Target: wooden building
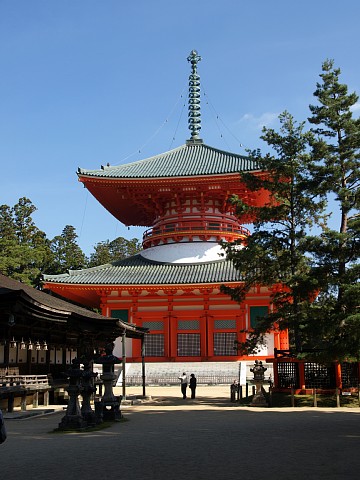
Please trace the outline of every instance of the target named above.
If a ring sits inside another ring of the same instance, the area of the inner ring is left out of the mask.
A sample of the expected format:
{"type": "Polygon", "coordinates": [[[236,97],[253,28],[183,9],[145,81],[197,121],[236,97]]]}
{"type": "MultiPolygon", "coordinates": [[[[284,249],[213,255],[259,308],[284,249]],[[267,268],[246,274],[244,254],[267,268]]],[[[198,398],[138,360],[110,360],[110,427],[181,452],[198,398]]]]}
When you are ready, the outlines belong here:
{"type": "Polygon", "coordinates": [[[90,360],[108,343],[123,335],[138,340],[140,345],[147,331],[113,318],[106,318],[90,310],[80,307],[0,274],[0,377],[12,375],[50,375],[54,378],[66,378],[61,374],[69,368],[73,359],[84,357],[90,360]]]}

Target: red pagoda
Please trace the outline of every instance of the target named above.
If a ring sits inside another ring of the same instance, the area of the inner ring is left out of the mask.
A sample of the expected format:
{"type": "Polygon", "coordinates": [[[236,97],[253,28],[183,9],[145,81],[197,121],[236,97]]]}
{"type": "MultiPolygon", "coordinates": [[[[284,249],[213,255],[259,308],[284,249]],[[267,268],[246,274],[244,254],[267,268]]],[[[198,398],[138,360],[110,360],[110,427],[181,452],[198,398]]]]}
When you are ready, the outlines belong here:
{"type": "MultiPolygon", "coordinates": [[[[259,318],[267,314],[270,308],[270,290],[260,285],[248,294],[244,302],[239,305],[219,290],[222,284],[233,287],[242,282],[241,275],[224,256],[220,240],[245,242],[250,232],[242,225],[251,223],[251,218],[237,218],[228,200],[233,193],[254,205],[261,205],[268,200],[267,192],[256,193],[249,191],[241,179],[241,172],[263,173],[249,157],[220,150],[206,145],[199,136],[201,125],[200,98],[200,78],[196,68],[201,58],[194,49],[187,58],[192,67],[189,79],[189,127],[191,135],[184,145],[167,152],[139,161],[119,166],[103,166],[98,170],[78,169],[79,180],[110,213],[126,226],[142,226],[146,228],[143,237],[143,251],[126,259],[88,269],[73,271],[59,275],[46,275],[44,286],[62,296],[90,307],[100,307],[103,315],[114,317],[150,330],[145,340],[145,354],[148,362],[237,362],[248,358],[239,356],[235,347],[237,341],[244,341],[246,333],[259,318]]],[[[288,348],[287,334],[283,332],[268,333],[267,344],[254,358],[263,359],[273,356],[274,348],[282,350],[288,348]]],[[[127,362],[141,362],[140,346],[129,338],[126,351],[127,362]]],[[[121,354],[120,342],[115,348],[114,354],[121,354]]]]}

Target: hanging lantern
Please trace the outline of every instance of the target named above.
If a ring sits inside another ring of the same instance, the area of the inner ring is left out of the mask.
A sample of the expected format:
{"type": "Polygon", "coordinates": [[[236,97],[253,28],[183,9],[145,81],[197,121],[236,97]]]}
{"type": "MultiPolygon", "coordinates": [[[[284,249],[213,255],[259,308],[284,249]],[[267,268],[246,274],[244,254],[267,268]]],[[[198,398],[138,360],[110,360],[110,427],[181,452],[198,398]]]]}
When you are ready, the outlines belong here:
{"type": "Polygon", "coordinates": [[[28,348],[28,350],[33,350],[34,346],[32,342],[31,343],[31,339],[29,339],[28,348]]]}
{"type": "Polygon", "coordinates": [[[13,338],[10,342],[10,348],[15,348],[17,347],[17,343],[14,338],[13,336],[13,338]]]}
{"type": "Polygon", "coordinates": [[[41,350],[41,346],[39,340],[38,340],[35,345],[35,347],[36,351],[40,351],[41,350]]]}
{"type": "Polygon", "coordinates": [[[23,339],[23,337],[20,343],[20,348],[21,350],[25,350],[26,348],[26,344],[23,339]]]}
{"type": "Polygon", "coordinates": [[[46,341],[46,339],[43,343],[42,349],[45,351],[49,350],[48,349],[48,346],[46,341]]]}

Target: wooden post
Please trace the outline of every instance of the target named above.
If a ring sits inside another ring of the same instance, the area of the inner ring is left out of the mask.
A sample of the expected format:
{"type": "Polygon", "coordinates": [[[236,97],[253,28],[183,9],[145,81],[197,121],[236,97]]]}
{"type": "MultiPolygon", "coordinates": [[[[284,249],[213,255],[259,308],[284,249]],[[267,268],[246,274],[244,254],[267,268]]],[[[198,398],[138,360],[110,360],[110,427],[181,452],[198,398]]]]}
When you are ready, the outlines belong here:
{"type": "Polygon", "coordinates": [[[126,372],[125,374],[126,366],[126,334],[125,331],[122,335],[122,396],[123,400],[126,400],[126,372]]]}
{"type": "Polygon", "coordinates": [[[340,399],[339,388],[336,388],[336,404],[338,408],[341,406],[340,403],[340,399]]]}
{"type": "Polygon", "coordinates": [[[146,389],[145,382],[146,378],[145,369],[145,346],[144,337],[142,337],[141,340],[141,348],[142,366],[142,394],[145,398],[146,393],[146,389]]]}
{"type": "Polygon", "coordinates": [[[275,387],[279,387],[279,382],[278,367],[278,363],[280,363],[276,360],[273,365],[273,371],[274,381],[274,385],[275,387]]]}
{"type": "Polygon", "coordinates": [[[317,407],[317,395],[316,388],[313,389],[314,399],[314,407],[317,407]]]}
{"type": "Polygon", "coordinates": [[[49,391],[47,390],[45,391],[44,392],[44,398],[43,402],[44,406],[49,406],[49,391]]]}
{"type": "Polygon", "coordinates": [[[291,405],[294,409],[295,405],[295,400],[294,389],[295,388],[291,387],[291,405]]]}
{"type": "Polygon", "coordinates": [[[8,407],[7,411],[10,413],[12,413],[14,410],[14,395],[13,393],[9,393],[8,400],[8,407]]]}
{"type": "Polygon", "coordinates": [[[26,392],[25,394],[21,396],[21,411],[26,411],[26,392]]]}
{"type": "Polygon", "coordinates": [[[33,408],[38,408],[38,405],[39,395],[38,391],[35,391],[33,395],[33,408]]]}

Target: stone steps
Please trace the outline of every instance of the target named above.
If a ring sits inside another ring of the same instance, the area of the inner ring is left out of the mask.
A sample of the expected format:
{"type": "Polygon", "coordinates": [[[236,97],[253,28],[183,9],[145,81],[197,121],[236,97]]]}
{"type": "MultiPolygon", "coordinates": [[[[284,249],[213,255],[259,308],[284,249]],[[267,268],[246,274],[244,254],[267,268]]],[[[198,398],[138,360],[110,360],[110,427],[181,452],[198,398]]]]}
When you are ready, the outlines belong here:
{"type": "MultiPolygon", "coordinates": [[[[196,376],[198,383],[211,384],[231,383],[235,380],[239,380],[240,368],[242,373],[241,378],[244,384],[246,378],[252,378],[252,374],[249,369],[253,367],[253,362],[157,362],[148,362],[145,366],[146,383],[163,385],[168,384],[178,384],[180,375],[185,371],[189,377],[192,372],[196,376]]],[[[126,381],[127,385],[136,384],[140,384],[142,380],[142,365],[138,363],[126,364],[126,381]]],[[[268,369],[266,373],[266,379],[272,374],[272,365],[265,365],[268,369]]],[[[117,381],[116,386],[122,386],[122,373],[120,373],[117,381]]]]}

